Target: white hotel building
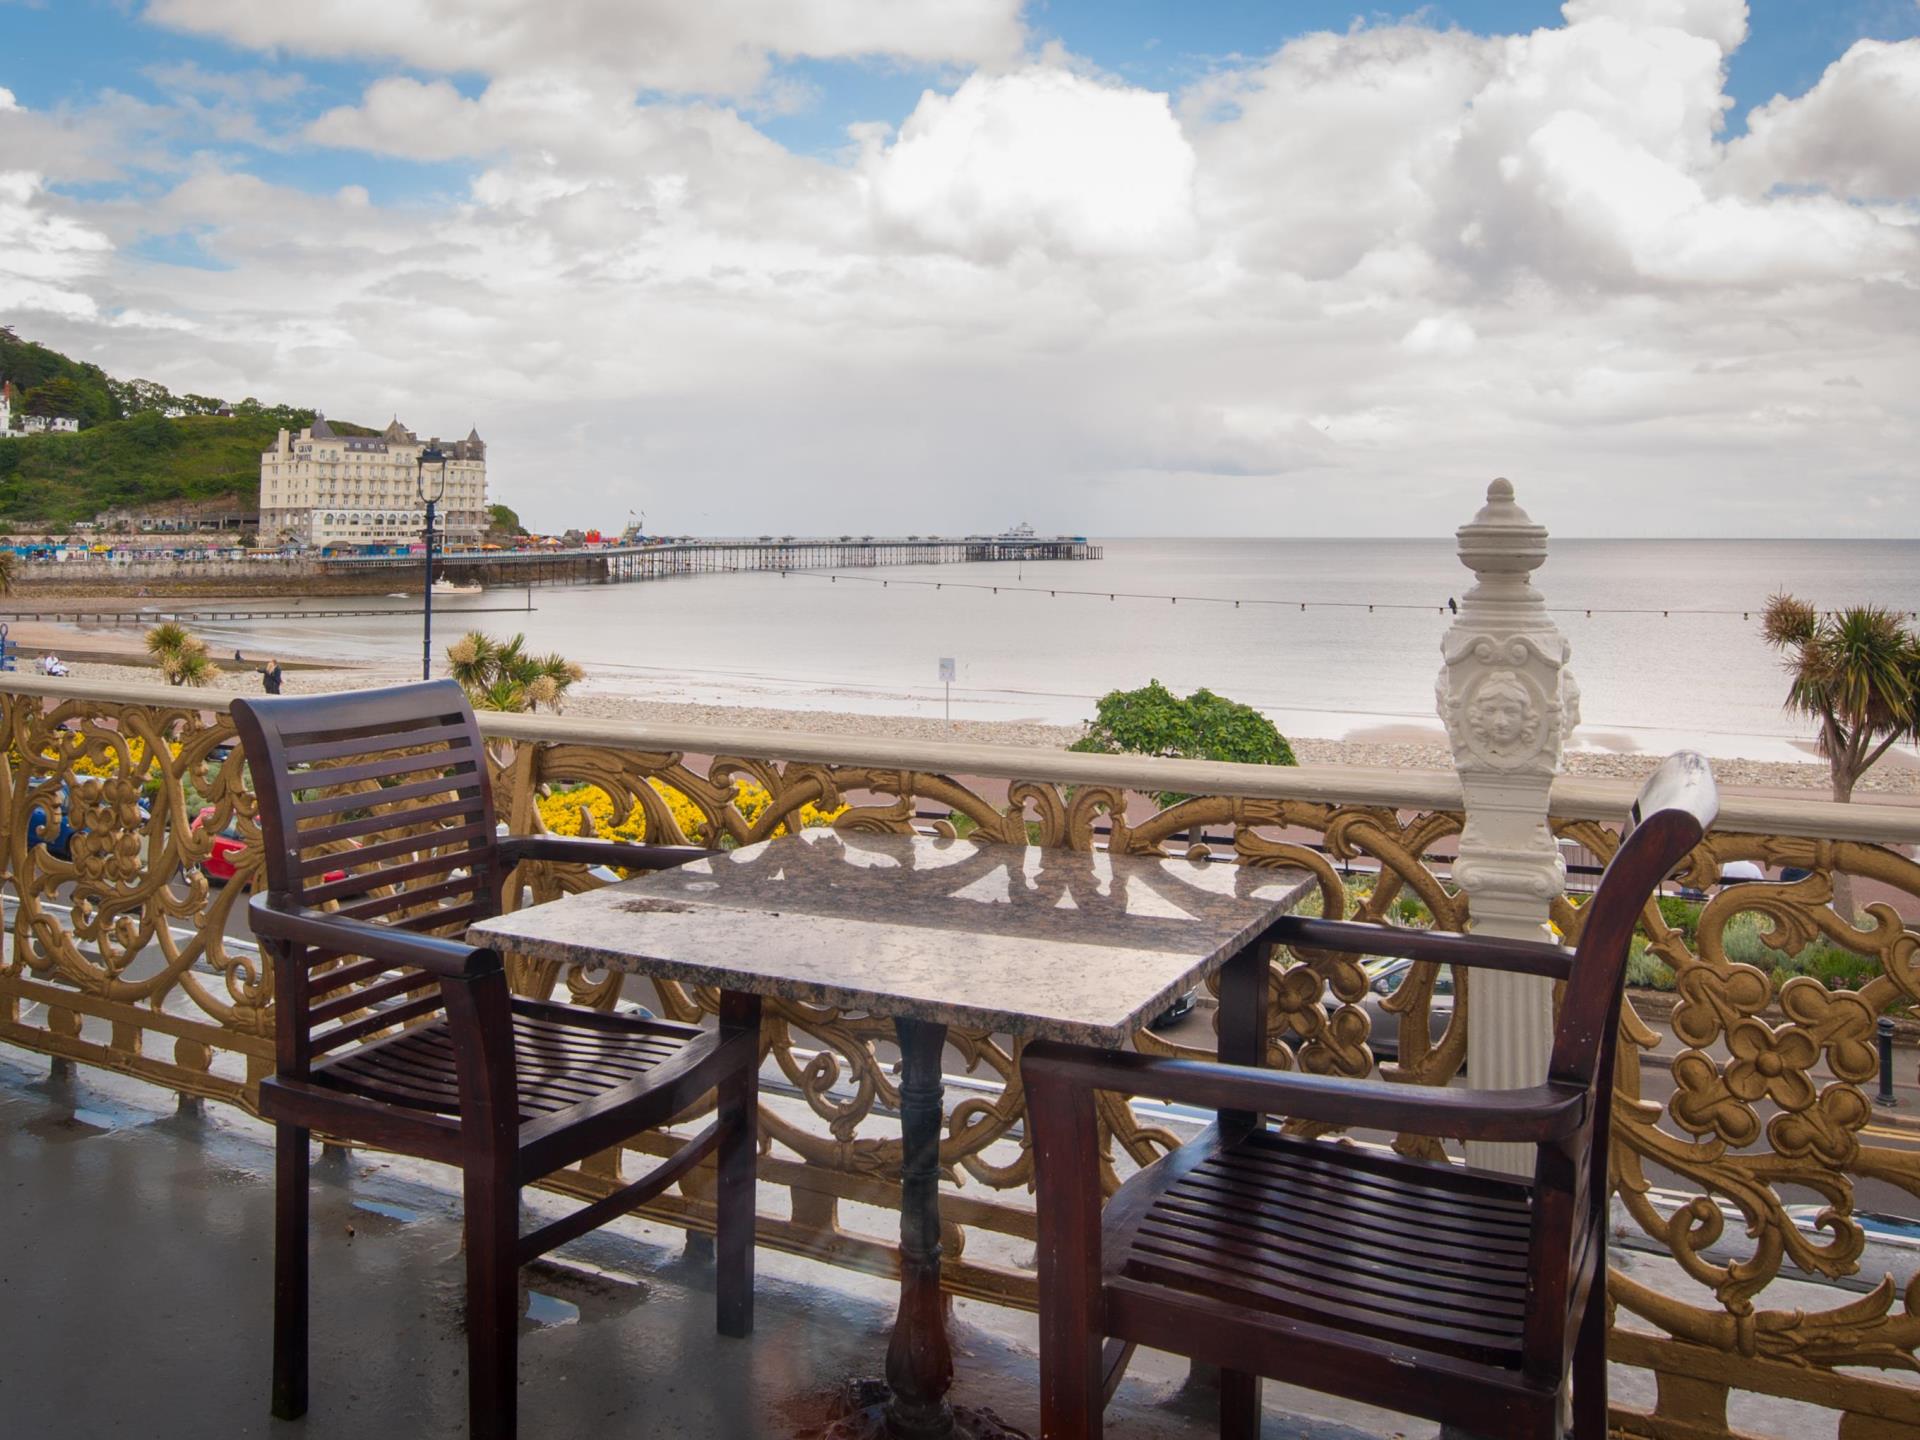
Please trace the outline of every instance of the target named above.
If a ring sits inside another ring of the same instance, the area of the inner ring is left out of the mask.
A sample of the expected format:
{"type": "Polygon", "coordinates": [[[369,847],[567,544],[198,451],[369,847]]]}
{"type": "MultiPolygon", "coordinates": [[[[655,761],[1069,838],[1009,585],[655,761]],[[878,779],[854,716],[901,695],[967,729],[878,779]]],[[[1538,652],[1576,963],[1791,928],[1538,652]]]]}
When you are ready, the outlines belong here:
{"type": "MultiPolygon", "coordinates": [[[[475,430],[463,441],[443,443],[436,437],[423,443],[396,419],[378,436],[341,436],[322,417],[296,435],[282,428],[272,449],[262,454],[260,482],[262,542],[293,540],[316,548],[411,545],[423,541],[426,511],[418,493],[419,457],[424,447],[438,449],[445,457],[445,489],[436,512],[436,530],[453,549],[478,542],[488,523],[485,446],[475,430]]],[[[428,485],[439,467],[428,462],[428,485]]]]}

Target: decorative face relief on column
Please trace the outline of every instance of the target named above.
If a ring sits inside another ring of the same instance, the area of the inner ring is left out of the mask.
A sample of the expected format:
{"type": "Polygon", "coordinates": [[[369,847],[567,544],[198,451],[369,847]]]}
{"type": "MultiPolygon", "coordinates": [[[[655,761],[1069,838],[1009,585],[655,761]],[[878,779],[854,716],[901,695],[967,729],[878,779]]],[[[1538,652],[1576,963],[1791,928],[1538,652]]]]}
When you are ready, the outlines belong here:
{"type": "Polygon", "coordinates": [[[1571,649],[1548,615],[1528,576],[1546,559],[1546,533],[1514,502],[1512,485],[1502,478],[1489,485],[1487,504],[1459,534],[1460,556],[1477,577],[1442,643],[1443,665],[1436,686],[1436,706],[1449,734],[1457,767],[1465,778],[1476,772],[1506,776],[1533,775],[1550,777],[1559,771],[1565,741],[1578,722],[1578,689],[1566,667],[1571,649]]]}
{"type": "Polygon", "coordinates": [[[1530,771],[1551,776],[1559,771],[1563,745],[1579,722],[1578,689],[1565,665],[1570,648],[1563,639],[1552,654],[1532,635],[1517,635],[1500,643],[1485,635],[1450,635],[1443,645],[1444,662],[1436,687],[1437,708],[1453,742],[1456,766],[1508,773],[1530,771]]]}

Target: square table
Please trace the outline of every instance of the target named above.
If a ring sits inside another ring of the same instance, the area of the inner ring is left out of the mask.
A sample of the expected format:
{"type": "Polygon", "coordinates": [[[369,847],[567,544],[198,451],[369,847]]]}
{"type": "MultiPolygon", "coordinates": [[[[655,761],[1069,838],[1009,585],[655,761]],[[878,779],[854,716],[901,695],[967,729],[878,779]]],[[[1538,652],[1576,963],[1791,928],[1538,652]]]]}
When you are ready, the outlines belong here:
{"type": "Polygon", "coordinates": [[[856,1010],[894,1019],[901,1055],[901,1303],[887,1358],[886,1433],[916,1439],[954,1435],[951,1351],[939,1281],[938,1156],[943,1115],[942,1054],[949,1026],[1117,1048],[1184,992],[1222,969],[1221,1058],[1256,1065],[1264,1055],[1268,930],[1314,886],[1304,872],[1181,859],[1108,855],[925,836],[815,829],[502,915],[471,927],[470,940],[543,960],[610,968],[739,993],[856,1010]]]}

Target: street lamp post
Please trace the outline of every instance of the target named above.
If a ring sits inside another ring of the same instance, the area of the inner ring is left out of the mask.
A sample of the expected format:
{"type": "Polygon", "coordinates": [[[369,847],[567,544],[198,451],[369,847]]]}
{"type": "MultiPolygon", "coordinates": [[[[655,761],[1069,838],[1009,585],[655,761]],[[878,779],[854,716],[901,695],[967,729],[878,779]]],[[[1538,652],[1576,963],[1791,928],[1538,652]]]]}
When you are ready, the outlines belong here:
{"type": "Polygon", "coordinates": [[[423,592],[423,681],[431,678],[431,643],[434,531],[436,505],[444,495],[446,480],[446,455],[434,447],[423,447],[418,455],[416,465],[416,485],[418,496],[425,504],[425,572],[423,592]],[[431,479],[427,469],[433,467],[431,479]]]}

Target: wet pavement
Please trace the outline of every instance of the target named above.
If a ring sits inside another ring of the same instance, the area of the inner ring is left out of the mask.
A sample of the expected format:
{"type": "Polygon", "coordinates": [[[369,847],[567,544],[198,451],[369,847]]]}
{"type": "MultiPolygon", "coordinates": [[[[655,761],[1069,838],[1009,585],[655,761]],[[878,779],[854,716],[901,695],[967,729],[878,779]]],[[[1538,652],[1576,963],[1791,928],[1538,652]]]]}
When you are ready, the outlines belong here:
{"type": "MultiPolygon", "coordinates": [[[[299,1423],[268,1418],[272,1160],[267,1127],[219,1106],[176,1105],[172,1093],[86,1067],[51,1077],[46,1058],[0,1046],[0,1432],[10,1440],[249,1440],[418,1440],[466,1433],[459,1211],[452,1172],[391,1157],[328,1150],[314,1166],[312,1409],[299,1423]]],[[[742,1343],[714,1335],[710,1267],[678,1231],[628,1219],[582,1239],[525,1271],[520,1404],[525,1440],[583,1437],[798,1437],[817,1426],[846,1381],[878,1371],[892,1317],[893,1283],[762,1248],[755,1337],[742,1343]]],[[[956,1398],[1037,1432],[1037,1386],[1032,1316],[963,1300],[956,1303],[956,1398]]],[[[1216,1434],[1215,1393],[1178,1358],[1142,1352],[1107,1413],[1113,1440],[1193,1440],[1216,1434]]],[[[1265,1437],[1342,1440],[1371,1436],[1433,1437],[1432,1425],[1269,1384],[1265,1437]]],[[[1760,1435],[1829,1433],[1806,1408],[1746,1396],[1735,1403],[1735,1422],[1760,1435]]],[[[1616,1369],[1615,1396],[1632,1405],[1651,1402],[1650,1376],[1616,1369]]],[[[1621,1256],[1643,1278],[1659,1277],[1665,1257],[1621,1256]]],[[[528,1209],[558,1215],[568,1202],[535,1194],[528,1209]]],[[[1804,1300],[1823,1309],[1839,1298],[1827,1290],[1804,1300]]]]}

